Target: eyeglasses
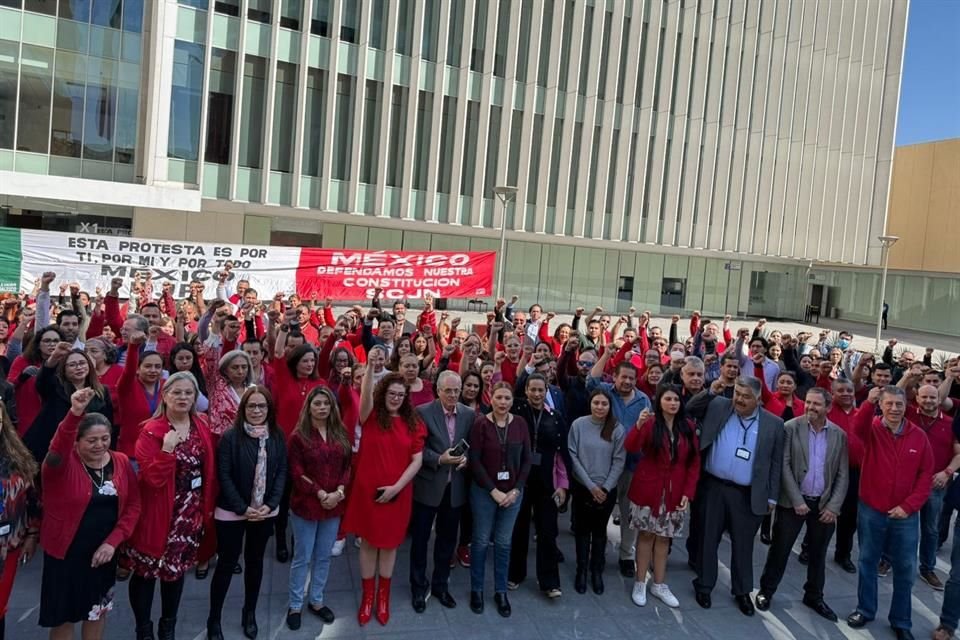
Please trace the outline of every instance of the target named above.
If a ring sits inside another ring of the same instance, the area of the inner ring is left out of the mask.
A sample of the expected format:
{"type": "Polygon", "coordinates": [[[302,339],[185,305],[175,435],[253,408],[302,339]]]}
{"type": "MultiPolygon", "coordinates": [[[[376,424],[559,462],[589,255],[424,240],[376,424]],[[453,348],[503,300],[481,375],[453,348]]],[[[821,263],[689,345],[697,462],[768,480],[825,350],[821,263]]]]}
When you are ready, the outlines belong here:
{"type": "Polygon", "coordinates": [[[452,387],[454,388],[446,388],[438,390],[442,393],[449,394],[459,394],[461,390],[462,389],[458,388],[452,387]]]}
{"type": "Polygon", "coordinates": [[[390,398],[397,399],[402,399],[406,397],[406,392],[387,392],[386,396],[390,398]]]}
{"type": "Polygon", "coordinates": [[[251,402],[246,405],[247,409],[260,411],[264,411],[268,409],[268,403],[255,403],[251,402]]]}
{"type": "Polygon", "coordinates": [[[577,362],[578,366],[585,367],[592,367],[595,363],[591,361],[587,361],[579,360],[577,362]]]}
{"type": "Polygon", "coordinates": [[[193,390],[187,391],[168,391],[167,393],[172,396],[177,398],[186,397],[193,397],[195,394],[193,390]]]}
{"type": "Polygon", "coordinates": [[[85,361],[77,361],[75,362],[69,362],[64,364],[65,368],[80,368],[88,365],[85,361]]]}

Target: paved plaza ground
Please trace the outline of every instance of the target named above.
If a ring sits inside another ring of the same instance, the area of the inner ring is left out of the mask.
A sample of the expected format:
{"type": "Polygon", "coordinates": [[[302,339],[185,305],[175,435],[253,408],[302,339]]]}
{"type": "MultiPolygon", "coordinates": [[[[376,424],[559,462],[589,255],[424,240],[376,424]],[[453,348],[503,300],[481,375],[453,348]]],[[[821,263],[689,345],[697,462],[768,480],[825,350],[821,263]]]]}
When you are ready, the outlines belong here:
{"type": "MultiPolygon", "coordinates": [[[[460,640],[594,640],[648,638],[731,640],[735,638],[815,639],[842,638],[894,638],[885,618],[892,589],[892,577],[880,578],[880,615],[864,630],[851,630],[843,620],[856,606],[857,577],[845,573],[828,558],[825,598],[842,619],[836,625],[825,621],[800,603],[806,570],[793,557],[770,611],[748,619],[739,612],[729,594],[729,543],[722,542],[720,580],[713,594],[713,609],[703,610],[695,602],[683,543],[675,546],[668,565],[668,581],[681,603],[680,609],[669,609],[651,597],[646,607],[638,609],[630,600],[631,581],[618,576],[614,547],[619,529],[610,526],[605,595],[578,594],[573,590],[574,546],[568,516],[561,516],[559,545],[567,559],[561,566],[562,598],[549,602],[535,586],[532,548],[528,580],[510,595],[514,616],[505,620],[497,615],[492,603],[492,559],[488,556],[488,602],[484,615],[474,615],[468,607],[469,571],[458,567],[452,571],[450,588],[459,605],[453,610],[445,610],[432,598],[425,613],[417,615],[410,606],[408,582],[408,542],[400,550],[392,593],[392,621],[384,628],[374,620],[363,629],[355,622],[360,586],[356,549],[349,543],[347,553],[333,560],[326,604],[338,615],[333,625],[321,626],[320,620],[305,613],[301,631],[291,633],[284,624],[287,601],[288,565],[276,564],[270,543],[258,611],[260,638],[302,640],[310,638],[421,640],[429,637],[460,640]]],[[[48,636],[37,625],[41,562],[38,557],[20,572],[14,590],[7,619],[7,638],[14,640],[39,640],[48,636]]],[[[210,580],[198,581],[189,574],[178,621],[178,640],[204,640],[210,580]]],[[[913,622],[916,638],[928,638],[937,624],[943,597],[918,580],[913,593],[913,622]]],[[[116,610],[109,617],[106,637],[110,640],[133,639],[133,618],[127,599],[127,583],[118,584],[116,610]]],[[[243,640],[240,624],[243,580],[236,576],[224,610],[223,629],[227,640],[243,640]]],[[[768,549],[757,541],[754,556],[756,584],[768,549]]],[[[938,568],[944,581],[949,567],[949,542],[939,553],[938,568]]],[[[159,593],[154,603],[154,615],[159,616],[159,593]]]]}

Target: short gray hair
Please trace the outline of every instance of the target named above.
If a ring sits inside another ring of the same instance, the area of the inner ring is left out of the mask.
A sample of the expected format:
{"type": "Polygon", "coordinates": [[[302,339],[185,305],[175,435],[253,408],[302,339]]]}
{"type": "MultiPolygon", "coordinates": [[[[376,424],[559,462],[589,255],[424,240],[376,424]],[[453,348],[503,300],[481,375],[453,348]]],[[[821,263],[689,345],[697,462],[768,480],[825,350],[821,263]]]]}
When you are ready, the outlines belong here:
{"type": "Polygon", "coordinates": [[[700,371],[704,371],[705,367],[704,363],[699,357],[695,356],[688,356],[684,358],[684,363],[683,368],[688,366],[700,371]]]}
{"type": "Polygon", "coordinates": [[[445,370],[440,373],[437,379],[437,389],[439,389],[447,383],[453,380],[460,382],[460,376],[456,373],[449,370],[445,370]]]}
{"type": "Polygon", "coordinates": [[[149,329],[149,321],[143,316],[139,314],[131,314],[127,316],[127,320],[134,320],[137,326],[137,330],[141,332],[146,333],[149,329]]]}
{"type": "Polygon", "coordinates": [[[832,395],[823,388],[814,386],[808,389],[807,394],[813,393],[820,396],[824,403],[827,408],[831,407],[832,401],[832,395]]]}
{"type": "Polygon", "coordinates": [[[735,386],[748,387],[756,399],[760,399],[762,395],[762,387],[761,382],[757,377],[740,376],[735,379],[735,386]]]}
{"type": "Polygon", "coordinates": [[[196,404],[199,398],[200,393],[197,381],[193,374],[189,371],[179,371],[170,375],[163,383],[160,393],[160,400],[153,415],[154,419],[165,415],[167,408],[164,395],[171,385],[177,382],[184,381],[189,382],[193,388],[194,392],[194,403],[190,410],[190,415],[195,415],[196,411],[196,404]]]}

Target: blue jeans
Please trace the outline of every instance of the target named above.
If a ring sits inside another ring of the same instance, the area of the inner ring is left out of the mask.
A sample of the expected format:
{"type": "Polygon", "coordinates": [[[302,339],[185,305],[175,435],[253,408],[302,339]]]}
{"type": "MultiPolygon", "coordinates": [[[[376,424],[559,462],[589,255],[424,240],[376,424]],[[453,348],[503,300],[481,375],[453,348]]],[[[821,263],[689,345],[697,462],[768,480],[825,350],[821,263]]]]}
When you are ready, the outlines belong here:
{"type": "Polygon", "coordinates": [[[936,567],[936,555],[939,544],[939,524],[946,488],[939,489],[933,488],[929,497],[920,512],[920,533],[919,562],[920,572],[931,571],[936,567]]]}
{"type": "Polygon", "coordinates": [[[483,591],[485,572],[485,564],[489,541],[492,539],[494,544],[494,590],[498,593],[505,593],[507,589],[507,575],[509,563],[513,528],[519,512],[522,500],[522,493],[510,507],[502,508],[493,500],[488,491],[474,484],[470,491],[470,504],[473,516],[473,531],[471,547],[471,591],[483,591]]]}
{"type": "Polygon", "coordinates": [[[944,597],[940,619],[940,624],[952,631],[956,630],[960,616],[960,527],[955,526],[953,544],[951,552],[951,571],[945,586],[944,597]]]}
{"type": "Polygon", "coordinates": [[[877,578],[878,564],[882,553],[888,556],[893,570],[893,592],[888,619],[893,628],[911,629],[911,594],[917,571],[919,535],[919,514],[915,513],[904,519],[891,519],[884,513],[871,508],[861,501],[858,510],[859,571],[857,611],[868,620],[875,619],[877,612],[878,589],[877,578]]]}
{"type": "Polygon", "coordinates": [[[296,542],[290,569],[289,588],[290,596],[289,609],[296,611],[302,610],[304,602],[308,570],[310,574],[309,604],[318,608],[324,604],[324,589],[328,578],[332,547],[336,540],[340,521],[339,517],[318,521],[304,520],[291,511],[290,518],[296,542]]]}

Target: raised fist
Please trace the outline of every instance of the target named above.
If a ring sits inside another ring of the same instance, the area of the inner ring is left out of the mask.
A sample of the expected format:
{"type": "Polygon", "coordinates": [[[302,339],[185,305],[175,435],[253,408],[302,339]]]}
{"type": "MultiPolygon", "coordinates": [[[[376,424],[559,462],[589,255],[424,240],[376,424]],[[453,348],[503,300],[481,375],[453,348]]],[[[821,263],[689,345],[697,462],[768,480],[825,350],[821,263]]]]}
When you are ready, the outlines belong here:
{"type": "Polygon", "coordinates": [[[512,296],[511,297],[511,305],[514,304],[519,301],[519,296],[515,295],[514,295],[512,296]]]}
{"type": "Polygon", "coordinates": [[[585,310],[583,307],[577,307],[575,311],[575,316],[580,317],[582,316],[585,310]]]}
{"type": "Polygon", "coordinates": [[[129,345],[134,346],[138,346],[144,344],[146,341],[146,336],[143,332],[139,331],[134,331],[129,334],[128,339],[129,345]]]}
{"type": "Polygon", "coordinates": [[[41,284],[43,287],[47,287],[53,282],[56,277],[56,273],[51,271],[43,273],[41,277],[41,284]]]}
{"type": "Polygon", "coordinates": [[[86,387],[81,389],[76,390],[70,397],[71,405],[70,411],[76,416],[80,416],[84,415],[85,411],[95,394],[94,388],[86,387]]]}
{"type": "Polygon", "coordinates": [[[676,315],[671,316],[671,323],[674,324],[678,323],[680,319],[680,316],[675,314],[676,315]]]}

